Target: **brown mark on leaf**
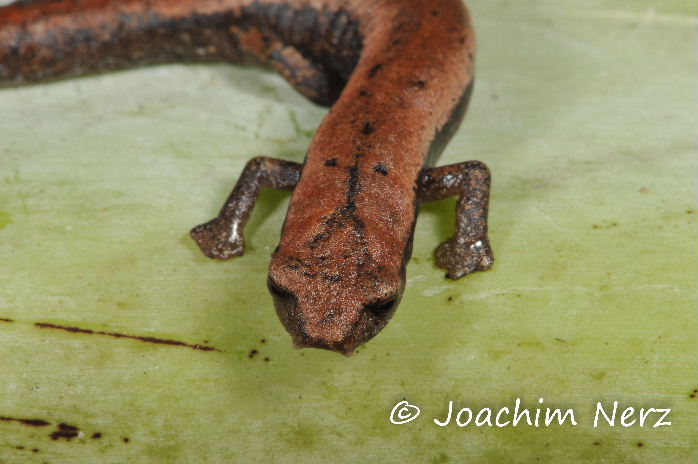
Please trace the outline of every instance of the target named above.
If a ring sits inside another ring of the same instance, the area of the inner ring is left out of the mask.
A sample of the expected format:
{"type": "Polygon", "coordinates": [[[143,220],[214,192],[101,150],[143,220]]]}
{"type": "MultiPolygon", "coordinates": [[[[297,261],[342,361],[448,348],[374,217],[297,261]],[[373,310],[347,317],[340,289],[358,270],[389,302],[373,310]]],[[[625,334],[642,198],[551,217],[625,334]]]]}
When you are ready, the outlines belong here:
{"type": "Polygon", "coordinates": [[[57,430],[53,432],[50,436],[51,439],[55,441],[60,439],[64,439],[68,442],[79,435],[80,431],[77,427],[64,423],[59,423],[57,430]]]}
{"type": "Polygon", "coordinates": [[[0,421],[9,422],[16,422],[27,426],[38,427],[42,427],[47,426],[52,424],[47,421],[39,419],[31,419],[17,418],[4,416],[0,416],[0,421]]]}
{"type": "Polygon", "coordinates": [[[49,323],[37,322],[34,326],[44,329],[50,329],[61,330],[73,333],[77,333],[91,335],[100,335],[118,338],[130,339],[148,343],[160,344],[172,346],[177,346],[190,348],[196,350],[209,352],[210,351],[216,351],[220,352],[220,350],[211,346],[196,344],[190,344],[176,340],[155,338],[156,337],[138,336],[114,332],[97,331],[69,326],[63,326],[49,323]]]}

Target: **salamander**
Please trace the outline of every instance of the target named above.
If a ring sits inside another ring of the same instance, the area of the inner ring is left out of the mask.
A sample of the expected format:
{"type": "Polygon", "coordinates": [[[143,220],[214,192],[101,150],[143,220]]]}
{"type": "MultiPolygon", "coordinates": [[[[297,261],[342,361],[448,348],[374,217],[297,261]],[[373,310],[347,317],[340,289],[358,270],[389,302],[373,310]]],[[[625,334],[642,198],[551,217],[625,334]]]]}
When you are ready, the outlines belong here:
{"type": "Polygon", "coordinates": [[[324,348],[348,355],[379,332],[393,316],[405,286],[406,265],[411,255],[414,229],[420,203],[457,195],[455,233],[435,250],[436,263],[452,280],[492,266],[494,260],[487,235],[487,222],[490,173],[484,164],[475,160],[436,168],[435,162],[463,119],[473,88],[475,39],[468,11],[460,0],[24,0],[0,8],[0,85],[11,86],[147,64],[180,61],[222,61],[272,66],[299,92],[314,103],[330,107],[311,142],[303,164],[265,157],[250,159],[217,217],[192,229],[191,235],[206,256],[226,260],[244,252],[243,230],[262,188],[275,188],[292,192],[278,247],[273,251],[267,282],[278,315],[297,347],[324,348]]]}

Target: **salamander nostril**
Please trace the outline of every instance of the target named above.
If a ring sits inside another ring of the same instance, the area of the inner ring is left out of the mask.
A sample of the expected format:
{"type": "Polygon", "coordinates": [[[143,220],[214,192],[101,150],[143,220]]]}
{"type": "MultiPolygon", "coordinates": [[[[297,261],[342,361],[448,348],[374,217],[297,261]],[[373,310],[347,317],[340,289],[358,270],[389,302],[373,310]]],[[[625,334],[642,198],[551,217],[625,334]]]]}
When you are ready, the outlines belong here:
{"type": "Polygon", "coordinates": [[[389,315],[394,309],[396,305],[397,301],[397,297],[393,297],[387,300],[381,300],[377,302],[365,305],[365,309],[371,312],[375,316],[380,318],[389,315]]]}

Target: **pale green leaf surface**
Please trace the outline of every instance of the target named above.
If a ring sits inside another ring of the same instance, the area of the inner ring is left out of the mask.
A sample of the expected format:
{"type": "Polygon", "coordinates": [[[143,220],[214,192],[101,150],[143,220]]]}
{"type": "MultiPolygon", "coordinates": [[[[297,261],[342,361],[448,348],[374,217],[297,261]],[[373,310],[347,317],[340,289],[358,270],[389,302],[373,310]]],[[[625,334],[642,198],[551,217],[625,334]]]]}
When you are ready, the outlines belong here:
{"type": "Polygon", "coordinates": [[[0,317],[15,322],[0,322],[0,417],[42,419],[52,424],[40,428],[0,419],[0,463],[193,463],[252,462],[689,463],[698,459],[696,351],[696,168],[695,3],[686,1],[591,0],[479,1],[470,2],[479,43],[477,87],[466,121],[444,154],[443,164],[476,158],[488,163],[494,175],[490,230],[497,261],[493,270],[450,282],[433,264],[432,249],[452,232],[453,199],[422,207],[404,300],[390,325],[351,359],[318,350],[295,351],[275,314],[265,284],[268,257],[276,244],[289,195],[264,192],[248,228],[248,253],[235,261],[218,263],[201,256],[186,234],[190,227],[214,216],[247,159],[258,154],[300,161],[324,110],[306,102],[275,74],[225,65],[157,67],[0,91],[0,317]],[[579,426],[437,427],[431,419],[444,417],[449,399],[459,407],[512,407],[517,396],[533,409],[541,396],[549,406],[574,408],[579,426]],[[671,408],[671,428],[592,426],[595,403],[616,401],[625,406],[671,408]],[[210,352],[120,338],[38,328],[39,322],[211,345],[221,351],[210,352]],[[404,397],[422,408],[422,416],[407,425],[393,426],[388,419],[392,406],[404,397]],[[61,422],[79,427],[80,435],[71,440],[50,438],[61,422]]]}

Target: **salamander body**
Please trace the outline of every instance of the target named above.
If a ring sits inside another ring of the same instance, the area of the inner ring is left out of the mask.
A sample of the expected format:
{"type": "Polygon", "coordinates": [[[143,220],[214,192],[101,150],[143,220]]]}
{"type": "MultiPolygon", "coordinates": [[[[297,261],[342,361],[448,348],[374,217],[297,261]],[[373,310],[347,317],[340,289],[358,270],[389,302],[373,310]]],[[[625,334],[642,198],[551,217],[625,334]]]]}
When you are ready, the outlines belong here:
{"type": "Polygon", "coordinates": [[[434,163],[462,120],[473,86],[475,40],[467,10],[459,0],[110,0],[22,0],[0,9],[0,85],[16,85],[146,64],[179,61],[204,61],[255,62],[273,67],[302,94],[315,103],[332,107],[312,139],[303,165],[270,158],[251,159],[217,218],[192,230],[192,236],[206,255],[221,260],[241,255],[244,249],[243,229],[261,188],[278,188],[293,191],[278,247],[273,254],[267,282],[279,317],[298,347],[318,347],[349,354],[380,331],[392,317],[405,287],[405,269],[411,253],[412,238],[420,202],[458,195],[456,234],[437,248],[435,261],[453,278],[491,267],[493,260],[486,233],[489,173],[484,163],[470,162],[435,168],[434,163]]]}

